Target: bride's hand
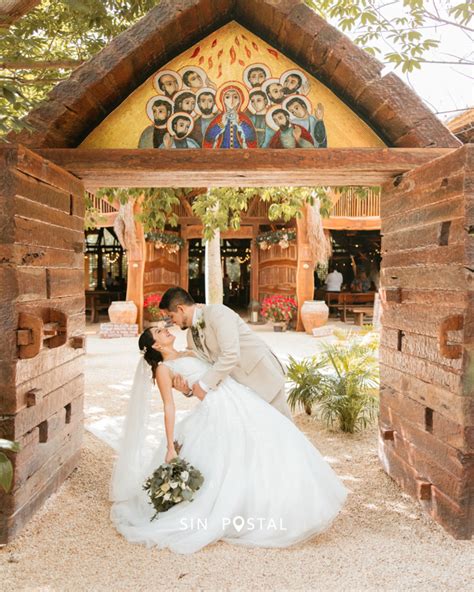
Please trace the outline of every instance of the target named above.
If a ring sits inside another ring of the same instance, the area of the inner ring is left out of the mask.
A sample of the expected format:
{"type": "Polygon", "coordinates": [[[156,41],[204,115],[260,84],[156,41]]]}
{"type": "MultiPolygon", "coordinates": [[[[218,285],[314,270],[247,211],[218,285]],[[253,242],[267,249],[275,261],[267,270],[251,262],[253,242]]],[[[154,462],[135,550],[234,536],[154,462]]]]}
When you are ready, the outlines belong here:
{"type": "Polygon", "coordinates": [[[168,449],[167,452],[165,459],[165,462],[168,463],[174,458],[177,456],[178,456],[174,446],[173,447],[168,449]]]}

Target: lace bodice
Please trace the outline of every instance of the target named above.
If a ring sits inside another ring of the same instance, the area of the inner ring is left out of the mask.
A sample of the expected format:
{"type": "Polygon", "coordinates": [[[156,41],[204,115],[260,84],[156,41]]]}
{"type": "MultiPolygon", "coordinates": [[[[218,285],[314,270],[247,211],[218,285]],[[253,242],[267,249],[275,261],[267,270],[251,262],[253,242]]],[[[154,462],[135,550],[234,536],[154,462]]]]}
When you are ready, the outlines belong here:
{"type": "Polygon", "coordinates": [[[175,373],[179,374],[188,381],[189,384],[193,384],[201,378],[209,368],[210,364],[196,357],[190,356],[184,356],[176,359],[163,362],[166,365],[175,373]]]}

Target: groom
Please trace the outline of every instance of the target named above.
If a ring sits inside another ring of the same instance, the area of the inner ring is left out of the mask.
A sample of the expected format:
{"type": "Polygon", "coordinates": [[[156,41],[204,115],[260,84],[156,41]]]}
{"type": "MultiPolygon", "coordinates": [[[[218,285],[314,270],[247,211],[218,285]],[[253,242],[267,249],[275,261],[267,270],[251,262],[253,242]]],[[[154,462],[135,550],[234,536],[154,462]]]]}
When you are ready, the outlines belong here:
{"type": "Polygon", "coordinates": [[[191,393],[202,400],[208,391],[216,388],[228,375],[240,383],[254,390],[263,399],[269,403],[292,421],[292,417],[286,399],[284,370],[277,358],[263,340],[259,338],[235,312],[221,304],[198,306],[188,292],[179,287],[171,287],[164,293],[159,306],[181,329],[190,329],[187,334],[188,347],[196,352],[199,357],[211,363],[211,367],[201,380],[190,387],[182,377],[176,376],[173,381],[173,387],[185,394],[191,393]]]}

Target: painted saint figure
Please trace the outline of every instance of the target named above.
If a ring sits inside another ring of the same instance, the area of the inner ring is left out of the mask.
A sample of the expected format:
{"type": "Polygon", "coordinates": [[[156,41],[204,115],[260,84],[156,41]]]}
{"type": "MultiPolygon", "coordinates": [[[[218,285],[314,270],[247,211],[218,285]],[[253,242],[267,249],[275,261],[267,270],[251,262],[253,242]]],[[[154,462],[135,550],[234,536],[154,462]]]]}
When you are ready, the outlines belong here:
{"type": "Polygon", "coordinates": [[[266,93],[270,102],[275,105],[280,105],[284,101],[285,97],[283,91],[283,87],[278,79],[268,79],[262,86],[262,88],[266,93]]]}
{"type": "Polygon", "coordinates": [[[173,104],[171,100],[165,97],[153,97],[148,103],[146,109],[148,117],[152,120],[153,124],[144,129],[139,139],[138,148],[159,148],[163,141],[164,136],[167,132],[166,124],[173,112],[173,104]]]}
{"type": "Polygon", "coordinates": [[[180,76],[175,72],[171,70],[163,70],[157,74],[154,81],[155,87],[158,92],[162,93],[169,98],[173,98],[176,93],[182,88],[182,81],[180,76]]]}
{"type": "Polygon", "coordinates": [[[195,109],[196,103],[196,98],[194,94],[190,91],[183,90],[175,95],[174,112],[184,112],[189,114],[193,114],[195,109]]]}
{"type": "Polygon", "coordinates": [[[199,146],[202,146],[204,137],[211,122],[214,119],[217,108],[215,102],[215,91],[210,88],[202,88],[196,95],[196,112],[199,114],[194,121],[194,126],[189,138],[195,139],[199,146]]]}
{"type": "Polygon", "coordinates": [[[297,95],[287,98],[282,106],[289,111],[291,115],[291,122],[301,126],[306,129],[310,133],[317,148],[327,147],[327,141],[325,129],[322,117],[323,108],[320,102],[315,112],[317,116],[311,115],[311,104],[307,97],[297,95]],[[318,113],[320,117],[318,120],[318,113]]]}
{"type": "Polygon", "coordinates": [[[214,118],[207,129],[203,144],[203,148],[228,148],[232,149],[243,148],[257,148],[257,136],[253,123],[244,111],[248,103],[248,95],[246,89],[238,82],[226,84],[219,90],[215,101],[222,112],[214,118]]]}
{"type": "Polygon", "coordinates": [[[216,89],[216,85],[209,79],[205,70],[198,66],[187,66],[178,71],[181,78],[186,89],[196,93],[204,87],[216,89]]]}
{"type": "Polygon", "coordinates": [[[268,97],[264,91],[260,89],[255,89],[250,92],[250,103],[246,113],[254,125],[257,135],[258,147],[267,147],[270,140],[274,132],[266,123],[266,114],[269,103],[268,97]]]}
{"type": "Polygon", "coordinates": [[[259,63],[255,63],[248,66],[244,71],[243,75],[243,79],[248,88],[260,88],[266,80],[270,78],[271,74],[269,68],[264,64],[259,63]]]}
{"type": "Polygon", "coordinates": [[[314,148],[314,142],[310,133],[303,127],[297,124],[291,123],[290,118],[290,114],[287,110],[277,107],[269,110],[267,114],[267,123],[277,130],[269,144],[269,148],[314,148]],[[270,117],[273,121],[273,125],[270,124],[270,117]]]}
{"type": "Polygon", "coordinates": [[[160,146],[161,149],[190,149],[199,148],[199,146],[192,138],[188,137],[192,130],[193,124],[194,123],[192,117],[187,113],[182,112],[180,113],[175,113],[169,120],[167,126],[168,132],[164,137],[163,142],[160,146]]]}

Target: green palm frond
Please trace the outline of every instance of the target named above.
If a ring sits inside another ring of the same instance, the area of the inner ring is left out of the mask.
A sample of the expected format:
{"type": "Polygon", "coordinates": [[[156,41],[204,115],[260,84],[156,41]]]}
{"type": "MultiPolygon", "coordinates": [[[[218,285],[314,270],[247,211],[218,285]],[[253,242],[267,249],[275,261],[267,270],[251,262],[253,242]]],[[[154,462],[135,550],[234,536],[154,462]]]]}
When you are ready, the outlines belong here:
{"type": "Polygon", "coordinates": [[[338,425],[341,430],[350,433],[366,428],[377,417],[379,376],[377,355],[378,339],[369,335],[361,336],[352,334],[343,336],[332,344],[323,344],[321,354],[298,362],[290,357],[288,372],[288,380],[292,383],[288,401],[292,411],[301,405],[309,415],[314,408],[320,418],[330,426],[338,425]]]}

